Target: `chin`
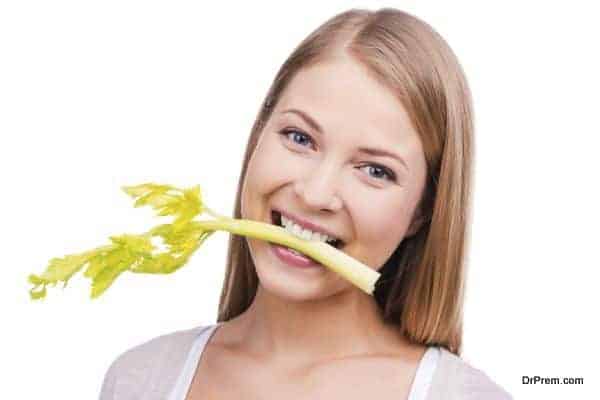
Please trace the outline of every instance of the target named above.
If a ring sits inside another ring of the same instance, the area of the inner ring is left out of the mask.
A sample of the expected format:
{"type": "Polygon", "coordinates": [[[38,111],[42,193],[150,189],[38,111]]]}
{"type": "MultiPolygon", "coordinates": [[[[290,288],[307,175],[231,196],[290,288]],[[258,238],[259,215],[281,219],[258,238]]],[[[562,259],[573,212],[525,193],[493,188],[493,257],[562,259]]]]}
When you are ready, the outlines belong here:
{"type": "Polygon", "coordinates": [[[284,273],[278,273],[271,271],[263,271],[257,270],[257,272],[259,283],[263,290],[273,296],[291,301],[303,301],[310,300],[321,297],[322,295],[320,288],[317,282],[311,283],[299,279],[295,279],[284,273]]]}
{"type": "Polygon", "coordinates": [[[272,296],[288,301],[293,302],[314,301],[324,299],[337,294],[352,285],[342,280],[333,282],[324,278],[308,279],[280,271],[274,271],[269,268],[266,270],[257,268],[258,284],[262,290],[272,296]]]}

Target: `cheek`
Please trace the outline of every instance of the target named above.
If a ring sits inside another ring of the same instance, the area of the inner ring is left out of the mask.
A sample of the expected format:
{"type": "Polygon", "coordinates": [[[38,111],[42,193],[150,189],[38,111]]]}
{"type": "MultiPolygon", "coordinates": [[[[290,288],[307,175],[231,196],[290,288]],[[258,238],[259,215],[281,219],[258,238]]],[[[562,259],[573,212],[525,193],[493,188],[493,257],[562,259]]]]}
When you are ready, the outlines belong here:
{"type": "Polygon", "coordinates": [[[396,236],[400,234],[408,223],[408,217],[405,212],[403,204],[398,204],[398,202],[394,202],[393,204],[381,204],[377,207],[369,207],[368,215],[364,215],[363,223],[366,228],[365,231],[367,235],[379,240],[383,237],[390,236],[396,236]]]}
{"type": "Polygon", "coordinates": [[[287,169],[280,167],[287,164],[282,161],[283,156],[282,152],[277,146],[272,137],[267,137],[263,136],[255,149],[247,167],[241,201],[242,213],[242,217],[249,217],[256,216],[254,208],[261,207],[260,201],[261,197],[273,192],[287,179],[285,172],[287,169]]]}
{"type": "Polygon", "coordinates": [[[281,139],[276,132],[267,132],[255,150],[254,154],[248,166],[248,171],[247,176],[251,185],[258,191],[262,192],[269,191],[291,181],[297,177],[299,171],[304,171],[314,166],[308,160],[294,154],[281,143],[281,139]]]}
{"type": "Polygon", "coordinates": [[[389,247],[395,247],[402,238],[409,224],[409,217],[404,204],[396,197],[393,201],[383,202],[382,201],[364,202],[352,210],[352,215],[355,222],[356,238],[366,250],[372,251],[376,248],[381,249],[389,247]],[[377,206],[372,206],[368,204],[377,204],[377,206]]]}

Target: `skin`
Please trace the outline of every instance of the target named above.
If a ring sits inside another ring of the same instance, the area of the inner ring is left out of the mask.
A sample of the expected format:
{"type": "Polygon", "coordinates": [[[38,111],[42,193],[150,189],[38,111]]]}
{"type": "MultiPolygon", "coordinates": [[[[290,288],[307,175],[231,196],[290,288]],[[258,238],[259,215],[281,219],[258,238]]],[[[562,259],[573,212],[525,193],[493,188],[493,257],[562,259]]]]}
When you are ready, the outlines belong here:
{"type": "MultiPolygon", "coordinates": [[[[249,164],[242,192],[242,217],[271,223],[271,208],[283,209],[329,229],[346,242],[343,251],[378,270],[402,240],[416,231],[420,223],[416,209],[426,180],[426,163],[421,142],[403,106],[390,90],[374,79],[362,65],[345,55],[338,56],[300,71],[288,85],[265,126],[249,164]],[[361,153],[359,147],[381,148],[395,153],[405,161],[405,165],[395,159],[361,153]],[[310,116],[323,128],[321,134],[297,114],[283,112],[289,109],[300,109],[310,116]],[[395,180],[386,174],[380,165],[395,173],[395,180]]],[[[249,388],[267,387],[259,398],[291,398],[296,391],[301,399],[311,389],[313,394],[359,398],[376,393],[393,398],[407,394],[417,366],[425,350],[424,346],[409,343],[398,331],[397,327],[384,324],[374,299],[325,267],[305,269],[289,266],[274,255],[266,242],[248,239],[260,284],[251,307],[241,315],[221,324],[207,344],[189,398],[211,393],[211,381],[220,398],[240,396],[233,387],[245,388],[243,397],[251,399],[249,388]],[[360,382],[363,392],[348,382],[360,382]]]]}

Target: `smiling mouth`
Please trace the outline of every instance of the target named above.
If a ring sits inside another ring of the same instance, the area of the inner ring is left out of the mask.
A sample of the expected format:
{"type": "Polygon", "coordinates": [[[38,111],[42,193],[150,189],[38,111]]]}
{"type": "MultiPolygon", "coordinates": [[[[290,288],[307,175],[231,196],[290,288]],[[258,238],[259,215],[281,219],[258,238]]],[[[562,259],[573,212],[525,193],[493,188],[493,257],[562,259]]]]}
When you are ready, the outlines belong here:
{"type": "MultiPolygon", "coordinates": [[[[271,214],[271,223],[278,226],[284,228],[282,229],[286,229],[287,228],[283,227],[282,222],[281,213],[278,212],[272,209],[271,214]]],[[[338,239],[336,239],[329,241],[324,242],[337,249],[342,249],[345,245],[345,244],[342,240],[338,239]]]]}

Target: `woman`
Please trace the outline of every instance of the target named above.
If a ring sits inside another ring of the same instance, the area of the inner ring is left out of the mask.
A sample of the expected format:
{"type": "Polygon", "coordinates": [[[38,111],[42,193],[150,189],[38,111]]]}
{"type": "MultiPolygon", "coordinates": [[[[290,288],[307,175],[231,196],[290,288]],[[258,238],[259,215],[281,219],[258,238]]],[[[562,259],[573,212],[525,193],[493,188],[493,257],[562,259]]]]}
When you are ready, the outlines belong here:
{"type": "Polygon", "coordinates": [[[249,138],[236,198],[235,217],[279,224],[293,232],[302,229],[325,235],[319,239],[336,239],[338,248],[383,274],[374,296],[369,296],[333,272],[294,251],[257,240],[231,236],[225,282],[220,302],[218,323],[161,336],[125,352],[108,368],[100,399],[205,399],[330,398],[363,399],[368,396],[393,399],[509,399],[509,395],[480,371],[460,360],[464,265],[469,218],[473,147],[473,128],[470,93],[460,65],[445,41],[430,26],[413,16],[391,8],[377,11],[353,10],[339,14],[322,25],[299,45],[280,69],[261,108],[249,138]]]}

